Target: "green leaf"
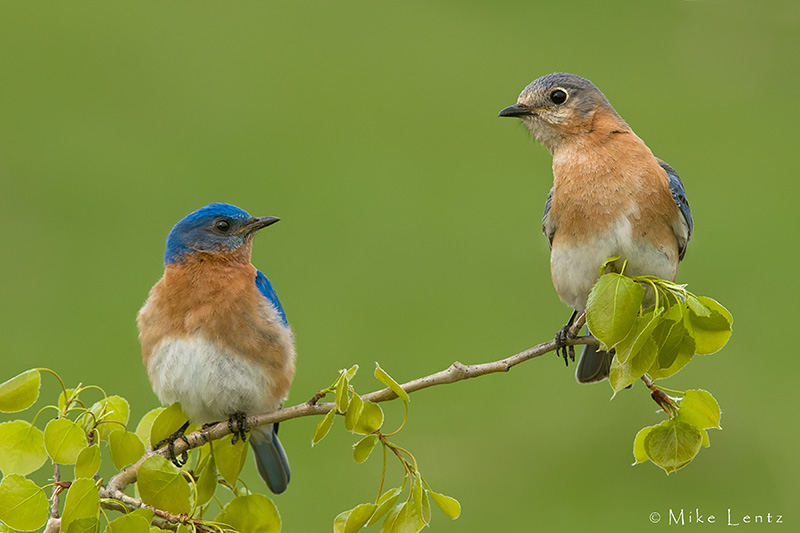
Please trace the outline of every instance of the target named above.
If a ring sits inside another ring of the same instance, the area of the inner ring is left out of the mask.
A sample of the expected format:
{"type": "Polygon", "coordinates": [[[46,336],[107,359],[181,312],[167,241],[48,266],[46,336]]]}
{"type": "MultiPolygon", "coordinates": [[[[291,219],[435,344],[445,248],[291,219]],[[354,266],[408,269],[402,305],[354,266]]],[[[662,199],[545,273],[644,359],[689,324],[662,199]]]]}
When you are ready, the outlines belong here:
{"type": "Polygon", "coordinates": [[[416,533],[422,530],[426,525],[422,519],[416,507],[406,502],[406,505],[400,510],[396,516],[391,530],[396,533],[416,533]]]}
{"type": "Polygon", "coordinates": [[[348,383],[344,376],[344,370],[341,376],[337,381],[336,388],[336,410],[341,413],[345,413],[348,407],[349,400],[348,397],[348,383]]]}
{"type": "Polygon", "coordinates": [[[732,332],[732,316],[728,310],[713,299],[701,296],[697,298],[710,312],[709,316],[699,316],[690,309],[689,318],[691,325],[689,329],[695,341],[695,349],[697,354],[711,354],[720,350],[728,341],[732,332]]]}
{"type": "Polygon", "coordinates": [[[145,449],[144,445],[137,434],[124,429],[120,429],[109,434],[109,447],[113,463],[118,470],[137,461],[144,455],[145,449]]]}
{"type": "Polygon", "coordinates": [[[352,432],[363,410],[363,402],[361,398],[358,394],[354,393],[353,394],[345,415],[345,426],[347,430],[352,432]]]}
{"type": "Polygon", "coordinates": [[[147,508],[139,508],[129,513],[129,515],[133,515],[140,516],[146,519],[149,525],[153,519],[156,513],[152,510],[147,508]]]}
{"type": "Polygon", "coordinates": [[[586,310],[588,326],[593,335],[601,341],[609,350],[626,337],[636,321],[639,310],[641,306],[644,294],[644,289],[629,278],[615,273],[609,273],[600,277],[593,287],[588,298],[586,310]]]}
{"type": "Polygon", "coordinates": [[[693,338],[685,333],[682,339],[677,353],[673,362],[667,367],[663,369],[660,365],[660,356],[656,360],[651,368],[648,372],[652,379],[662,379],[671,376],[679,371],[690,362],[695,352],[695,347],[693,338]]]}
{"type": "Polygon", "coordinates": [[[359,368],[358,364],[354,365],[349,369],[345,372],[344,376],[348,383],[354,378],[359,368]]]}
{"type": "Polygon", "coordinates": [[[347,519],[349,516],[352,510],[348,510],[341,513],[335,517],[333,529],[334,533],[344,533],[344,529],[346,524],[347,519]]]}
{"type": "Polygon", "coordinates": [[[713,396],[708,392],[704,390],[688,390],[681,401],[678,418],[683,421],[700,429],[705,429],[714,428],[721,429],[720,425],[721,411],[717,402],[713,396]]]}
{"type": "Polygon", "coordinates": [[[26,421],[22,420],[16,420],[0,424],[0,469],[6,475],[14,473],[26,475],[39,469],[47,460],[47,454],[45,449],[43,432],[26,421]]]}
{"type": "Polygon", "coordinates": [[[359,505],[352,509],[346,512],[345,519],[341,531],[344,533],[354,533],[363,528],[374,513],[378,506],[372,503],[365,503],[359,505]]]}
{"type": "Polygon", "coordinates": [[[244,464],[247,453],[247,447],[243,439],[238,439],[236,443],[232,444],[233,435],[227,435],[222,439],[214,441],[212,449],[217,470],[224,480],[234,487],[244,464]]]}
{"type": "MultiPolygon", "coordinates": [[[[199,507],[204,505],[210,501],[216,489],[217,483],[217,470],[215,461],[213,456],[210,452],[206,452],[199,461],[197,470],[198,474],[197,485],[196,505],[199,507]]],[[[205,446],[201,448],[201,454],[203,454],[203,450],[209,447],[205,446]]]]}
{"type": "Polygon", "coordinates": [[[645,444],[645,440],[650,431],[658,426],[650,426],[642,429],[637,434],[634,441],[633,452],[635,460],[634,465],[650,460],[646,453],[645,444]]]}
{"type": "Polygon", "coordinates": [[[99,446],[96,443],[81,450],[76,460],[75,467],[75,478],[91,478],[98,472],[101,462],[101,455],[99,446]]]}
{"type": "Polygon", "coordinates": [[[164,510],[173,514],[188,514],[191,510],[191,492],[189,483],[175,466],[160,455],[154,455],[145,460],[140,466],[137,477],[137,483],[140,495],[143,502],[156,508],[164,510]]]}
{"type": "Polygon", "coordinates": [[[425,524],[430,524],[431,516],[430,498],[429,495],[430,491],[426,489],[423,493],[422,500],[421,516],[425,524]]]}
{"type": "Polygon", "coordinates": [[[711,314],[711,312],[698,298],[691,294],[687,294],[686,303],[689,309],[696,315],[702,317],[709,317],[711,314]]]}
{"type": "Polygon", "coordinates": [[[705,429],[701,429],[700,431],[702,440],[701,442],[701,446],[704,447],[709,447],[710,445],[710,441],[708,433],[705,429]]]}
{"type": "Polygon", "coordinates": [[[375,377],[380,381],[386,385],[404,402],[408,403],[410,399],[406,391],[387,373],[383,370],[376,361],[375,377]]]}
{"type": "MultiPolygon", "coordinates": [[[[126,427],[129,417],[129,404],[123,397],[116,396],[109,396],[93,404],[90,411],[95,417],[87,416],[87,424],[94,425],[96,420],[98,420],[97,429],[101,440],[107,440],[109,435],[115,430],[126,427]]],[[[86,427],[87,431],[90,427],[86,427]]]]}
{"type": "MultiPolygon", "coordinates": [[[[100,511],[100,502],[98,489],[95,483],[92,479],[84,478],[79,478],[73,482],[67,492],[61,524],[62,531],[69,531],[70,523],[83,519],[97,519],[100,511]]],[[[83,523],[82,528],[87,527],[86,523],[83,523]]]]}
{"type": "Polygon", "coordinates": [[[384,418],[383,412],[379,405],[366,399],[363,403],[362,412],[357,422],[353,428],[353,432],[364,435],[371,433],[377,430],[382,426],[384,418]]]}
{"type": "Polygon", "coordinates": [[[87,436],[83,429],[71,420],[63,418],[58,418],[50,421],[46,426],[44,432],[44,443],[48,454],[54,463],[67,464],[75,464],[79,453],[85,448],[88,447],[87,436]]]}
{"type": "Polygon", "coordinates": [[[9,413],[18,412],[26,409],[35,403],[38,398],[39,394],[41,378],[39,370],[31,369],[20,374],[0,384],[0,412],[9,413]]]}
{"type": "Polygon", "coordinates": [[[20,531],[33,531],[43,526],[47,520],[49,508],[47,497],[44,490],[31,481],[18,474],[8,474],[0,482],[0,520],[12,529],[20,531]]]}
{"type": "Polygon", "coordinates": [[[65,531],[68,533],[99,533],[100,523],[99,518],[93,517],[86,517],[71,521],[65,530],[62,525],[61,531],[65,531]]]}
{"type": "Polygon", "coordinates": [[[651,368],[657,356],[658,347],[653,339],[648,337],[639,351],[631,357],[627,364],[621,364],[616,356],[612,361],[609,378],[610,383],[615,392],[619,391],[638,380],[651,368]]]}
{"type": "Polygon", "coordinates": [[[136,428],[135,432],[147,448],[153,444],[150,439],[153,425],[156,418],[166,409],[163,407],[158,407],[147,412],[140,420],[136,428]]]}
{"type": "Polygon", "coordinates": [[[357,463],[362,463],[366,461],[378,441],[378,436],[374,434],[369,434],[364,437],[355,444],[353,453],[354,459],[357,463]]]}
{"type": "Polygon", "coordinates": [[[388,512],[394,505],[402,491],[402,488],[394,488],[384,493],[383,493],[376,503],[377,505],[377,509],[368,521],[366,526],[369,526],[376,522],[388,512]]]}
{"type": "Polygon", "coordinates": [[[120,517],[110,522],[105,530],[105,533],[149,533],[151,523],[142,516],[131,513],[120,517]]]}
{"type": "Polygon", "coordinates": [[[663,469],[668,474],[685,466],[697,455],[702,443],[702,436],[699,429],[679,419],[671,419],[663,422],[657,426],[653,427],[645,438],[644,447],[648,458],[654,463],[663,469]]]}
{"type": "Polygon", "coordinates": [[[79,395],[76,391],[77,389],[69,388],[59,394],[57,407],[60,413],[66,413],[68,402],[70,405],[77,399],[79,395]]]}
{"type": "Polygon", "coordinates": [[[624,364],[628,362],[630,358],[636,356],[643,348],[648,341],[652,339],[653,333],[656,328],[662,321],[663,308],[657,309],[651,308],[636,319],[633,327],[629,330],[629,334],[617,344],[615,358],[619,364],[624,364]]]}
{"type": "Polygon", "coordinates": [[[408,502],[403,502],[392,507],[386,516],[386,518],[381,526],[380,533],[391,533],[395,531],[394,526],[397,518],[401,512],[403,512],[406,507],[408,502]]]}
{"type": "Polygon", "coordinates": [[[329,411],[317,425],[314,432],[312,439],[312,446],[316,445],[319,442],[325,437],[331,428],[336,411],[337,410],[333,409],[329,411]]]}
{"type": "Polygon", "coordinates": [[[434,502],[446,515],[452,519],[457,519],[461,512],[461,507],[459,502],[454,498],[441,494],[429,490],[428,494],[434,502]]]}
{"type": "Polygon", "coordinates": [[[181,408],[180,404],[176,402],[172,404],[158,414],[152,424],[150,434],[150,440],[151,446],[158,444],[172,435],[187,422],[188,418],[181,408]]]}
{"type": "Polygon", "coordinates": [[[272,501],[264,495],[258,494],[251,494],[246,496],[238,496],[228,503],[215,520],[229,525],[241,533],[279,533],[281,529],[281,520],[278,512],[272,501]]]}

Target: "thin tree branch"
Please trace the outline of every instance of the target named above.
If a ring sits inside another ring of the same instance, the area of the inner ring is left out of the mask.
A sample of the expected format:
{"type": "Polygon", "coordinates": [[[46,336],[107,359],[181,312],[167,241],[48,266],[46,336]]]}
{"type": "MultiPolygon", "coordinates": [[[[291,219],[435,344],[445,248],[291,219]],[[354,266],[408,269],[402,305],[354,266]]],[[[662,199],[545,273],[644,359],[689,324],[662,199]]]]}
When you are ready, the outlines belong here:
{"type": "MultiPolygon", "coordinates": [[[[400,385],[408,394],[434,386],[452,383],[499,372],[506,372],[517,365],[555,350],[556,346],[555,340],[551,340],[506,358],[491,362],[472,365],[466,365],[456,361],[447,368],[433,374],[412,380],[400,385]]],[[[247,417],[246,424],[248,428],[308,416],[323,415],[335,408],[335,402],[316,403],[321,397],[318,393],[309,401],[267,413],[247,417]]],[[[140,501],[123,493],[126,487],[135,481],[139,467],[149,457],[158,454],[167,457],[169,452],[165,447],[157,450],[150,450],[134,464],[124,469],[112,477],[107,484],[100,488],[101,497],[118,500],[130,506],[151,508],[140,501]]],[[[226,421],[197,430],[176,441],[174,447],[174,455],[179,455],[185,451],[201,446],[206,443],[223,437],[231,432],[226,421]]],[[[567,345],[599,345],[599,341],[591,335],[576,337],[585,322],[583,313],[575,322],[568,332],[567,345]]],[[[377,403],[396,399],[397,395],[387,387],[364,395],[362,399],[377,403]]],[[[180,518],[161,512],[156,514],[169,522],[180,518]]]]}

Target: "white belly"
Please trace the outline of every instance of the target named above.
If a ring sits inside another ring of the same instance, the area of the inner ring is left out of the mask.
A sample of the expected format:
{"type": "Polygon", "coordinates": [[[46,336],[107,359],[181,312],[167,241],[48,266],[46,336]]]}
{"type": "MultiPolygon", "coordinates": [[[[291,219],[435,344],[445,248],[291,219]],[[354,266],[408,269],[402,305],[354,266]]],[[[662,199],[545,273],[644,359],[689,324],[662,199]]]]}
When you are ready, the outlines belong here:
{"type": "Polygon", "coordinates": [[[274,387],[264,368],[241,357],[235,357],[211,341],[202,338],[182,339],[164,338],[154,350],[149,362],[147,370],[154,390],[163,403],[180,402],[191,422],[197,425],[226,419],[233,413],[257,414],[278,408],[282,399],[274,396],[271,391],[274,387]]]}
{"type": "Polygon", "coordinates": [[[558,246],[556,241],[551,251],[551,274],[554,286],[561,300],[566,304],[580,311],[584,310],[590,290],[599,277],[600,267],[606,259],[616,256],[622,258],[615,265],[618,272],[621,268],[624,260],[629,260],[624,274],[631,276],[644,275],[652,275],[663,279],[674,280],[676,274],[678,261],[676,253],[649,245],[635,243],[632,238],[630,221],[622,217],[614,229],[590,243],[576,246],[558,246]]]}

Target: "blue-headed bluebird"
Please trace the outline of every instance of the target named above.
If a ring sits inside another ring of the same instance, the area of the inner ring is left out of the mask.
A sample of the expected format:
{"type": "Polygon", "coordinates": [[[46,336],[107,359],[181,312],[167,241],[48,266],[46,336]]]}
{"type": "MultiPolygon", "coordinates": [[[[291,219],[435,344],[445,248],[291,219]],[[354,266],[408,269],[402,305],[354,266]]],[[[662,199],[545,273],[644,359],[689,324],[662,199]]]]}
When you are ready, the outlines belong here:
{"type": "MultiPolygon", "coordinates": [[[[284,311],[268,278],[251,264],[252,241],[256,232],[278,221],[277,217],[253,217],[238,207],[222,203],[212,203],[186,216],[173,227],[167,238],[164,275],[152,289],[137,318],[144,364],[154,390],[163,403],[179,402],[192,423],[198,425],[223,420],[232,415],[252,415],[278,409],[287,395],[295,370],[295,344],[284,311]]],[[[288,460],[278,437],[276,424],[253,427],[250,439],[259,473],[274,493],[282,493],[287,487],[290,477],[288,460]]]]}
{"type": "MultiPolygon", "coordinates": [[[[585,309],[590,289],[598,279],[601,265],[606,259],[616,256],[620,258],[612,267],[618,270],[624,260],[628,261],[625,273],[629,275],[651,275],[674,281],[679,261],[683,259],[693,228],[692,217],[681,180],[673,168],[655,156],[614,109],[602,92],[587,79],[568,73],[554,73],[536,79],[521,92],[517,103],[500,111],[501,117],[519,117],[536,140],[547,148],[553,158],[554,184],[546,201],[543,222],[543,232],[550,242],[552,282],[561,300],[576,311],[573,316],[585,309]]],[[[587,345],[577,366],[576,379],[584,384],[607,378],[613,355],[587,345]]]]}

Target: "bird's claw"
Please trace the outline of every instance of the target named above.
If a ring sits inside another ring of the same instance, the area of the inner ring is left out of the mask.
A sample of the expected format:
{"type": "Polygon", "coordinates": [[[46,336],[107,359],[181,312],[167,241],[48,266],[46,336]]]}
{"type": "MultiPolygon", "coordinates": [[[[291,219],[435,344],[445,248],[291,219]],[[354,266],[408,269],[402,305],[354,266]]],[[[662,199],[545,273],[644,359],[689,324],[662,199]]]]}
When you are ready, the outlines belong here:
{"type": "Polygon", "coordinates": [[[247,442],[246,416],[243,412],[238,412],[231,415],[228,420],[228,427],[232,434],[231,444],[236,444],[241,438],[242,442],[247,442]]]}
{"type": "Polygon", "coordinates": [[[569,331],[572,325],[571,322],[562,327],[557,333],[555,337],[555,347],[556,355],[563,358],[566,366],[569,366],[569,361],[575,362],[575,357],[574,346],[570,345],[567,345],[567,342],[572,336],[569,331]]]}
{"type": "Polygon", "coordinates": [[[188,462],[188,455],[187,451],[183,451],[180,457],[176,457],[174,448],[176,441],[183,440],[188,447],[189,443],[184,434],[189,425],[188,421],[171,435],[165,439],[157,443],[154,447],[156,450],[165,444],[167,445],[168,457],[171,462],[177,467],[180,468],[188,462]]]}

